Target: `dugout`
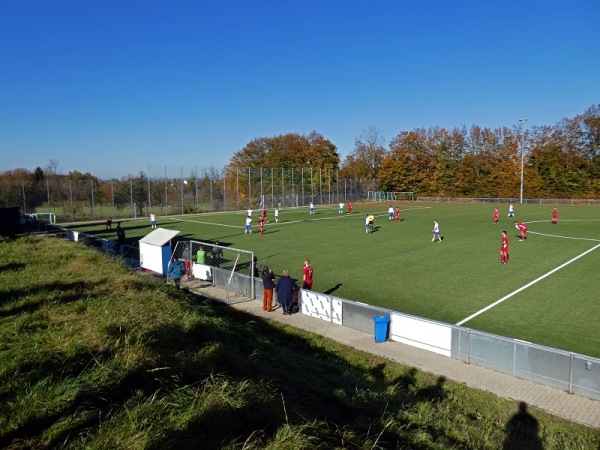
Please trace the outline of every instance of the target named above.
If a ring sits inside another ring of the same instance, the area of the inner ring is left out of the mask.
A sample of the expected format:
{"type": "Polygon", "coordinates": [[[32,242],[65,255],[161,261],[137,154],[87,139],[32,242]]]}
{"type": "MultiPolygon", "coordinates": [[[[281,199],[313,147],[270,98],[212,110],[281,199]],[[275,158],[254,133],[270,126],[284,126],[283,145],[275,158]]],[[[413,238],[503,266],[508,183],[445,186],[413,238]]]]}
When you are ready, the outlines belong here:
{"type": "Polygon", "coordinates": [[[172,253],[171,246],[171,241],[180,231],[157,228],[143,238],[139,241],[140,261],[140,266],[145,269],[151,270],[166,276],[168,271],[168,267],[172,253]]]}

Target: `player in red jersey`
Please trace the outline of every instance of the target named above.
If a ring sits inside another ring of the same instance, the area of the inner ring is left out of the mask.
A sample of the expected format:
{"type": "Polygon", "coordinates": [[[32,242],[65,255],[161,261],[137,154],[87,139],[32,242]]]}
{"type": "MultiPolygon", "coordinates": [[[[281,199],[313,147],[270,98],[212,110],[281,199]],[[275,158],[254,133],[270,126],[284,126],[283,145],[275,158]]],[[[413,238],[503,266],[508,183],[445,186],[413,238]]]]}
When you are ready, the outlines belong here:
{"type": "Polygon", "coordinates": [[[552,213],[551,223],[554,224],[558,224],[558,209],[555,207],[552,213]]]}
{"type": "Polygon", "coordinates": [[[264,235],[264,226],[265,216],[261,215],[258,222],[259,223],[260,235],[264,235]]]}
{"type": "Polygon", "coordinates": [[[515,220],[515,227],[520,231],[521,235],[520,242],[525,240],[526,238],[526,236],[525,236],[528,230],[528,229],[527,225],[523,222],[516,222],[515,220]]]}
{"type": "Polygon", "coordinates": [[[499,211],[496,207],[493,214],[493,218],[494,224],[500,223],[499,222],[499,211]]]}
{"type": "Polygon", "coordinates": [[[302,289],[312,289],[313,279],[313,269],[310,264],[310,260],[306,259],[304,262],[305,268],[304,266],[303,273],[303,280],[302,289]]]}
{"type": "Polygon", "coordinates": [[[509,242],[508,238],[507,233],[506,231],[502,231],[502,240],[500,252],[500,261],[503,265],[508,263],[508,258],[509,242]]]}
{"type": "Polygon", "coordinates": [[[398,207],[395,210],[395,216],[394,221],[399,222],[400,222],[400,211],[398,207]]]}
{"type": "Polygon", "coordinates": [[[352,214],[353,203],[352,202],[348,202],[348,214],[352,214]]]}

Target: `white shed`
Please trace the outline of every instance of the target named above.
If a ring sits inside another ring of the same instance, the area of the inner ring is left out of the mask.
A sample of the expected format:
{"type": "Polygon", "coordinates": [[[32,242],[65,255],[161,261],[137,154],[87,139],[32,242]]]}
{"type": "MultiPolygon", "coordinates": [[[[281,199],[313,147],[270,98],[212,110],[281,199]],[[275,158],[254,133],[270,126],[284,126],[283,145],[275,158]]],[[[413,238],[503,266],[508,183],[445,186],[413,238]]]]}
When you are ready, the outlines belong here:
{"type": "Polygon", "coordinates": [[[172,252],[170,241],[181,231],[157,228],[143,238],[139,241],[140,257],[140,263],[141,267],[159,273],[165,276],[167,275],[168,267],[172,252]]]}

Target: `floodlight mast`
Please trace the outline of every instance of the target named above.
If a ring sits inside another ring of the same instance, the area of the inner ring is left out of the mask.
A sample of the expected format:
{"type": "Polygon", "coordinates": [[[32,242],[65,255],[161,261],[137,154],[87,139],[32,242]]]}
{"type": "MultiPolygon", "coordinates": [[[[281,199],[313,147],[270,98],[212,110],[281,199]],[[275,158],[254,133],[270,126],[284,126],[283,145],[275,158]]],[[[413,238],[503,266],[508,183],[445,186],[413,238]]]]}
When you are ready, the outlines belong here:
{"type": "Polygon", "coordinates": [[[526,124],[529,118],[525,118],[523,119],[519,119],[519,136],[521,137],[521,161],[520,184],[520,204],[524,203],[523,202],[523,197],[524,175],[524,158],[525,136],[522,132],[522,126],[526,124]]]}

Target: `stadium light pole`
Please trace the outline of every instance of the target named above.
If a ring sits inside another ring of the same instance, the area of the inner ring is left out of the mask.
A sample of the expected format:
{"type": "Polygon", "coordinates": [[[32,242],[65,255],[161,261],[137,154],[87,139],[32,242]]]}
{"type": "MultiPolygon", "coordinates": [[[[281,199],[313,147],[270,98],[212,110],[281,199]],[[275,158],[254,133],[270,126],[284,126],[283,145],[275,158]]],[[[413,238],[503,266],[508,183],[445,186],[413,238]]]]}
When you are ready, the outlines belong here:
{"type": "Polygon", "coordinates": [[[522,126],[527,123],[528,119],[527,118],[523,119],[519,119],[519,134],[522,138],[521,147],[521,162],[520,185],[520,204],[524,203],[523,202],[523,196],[524,174],[524,133],[522,133],[522,126]]]}

